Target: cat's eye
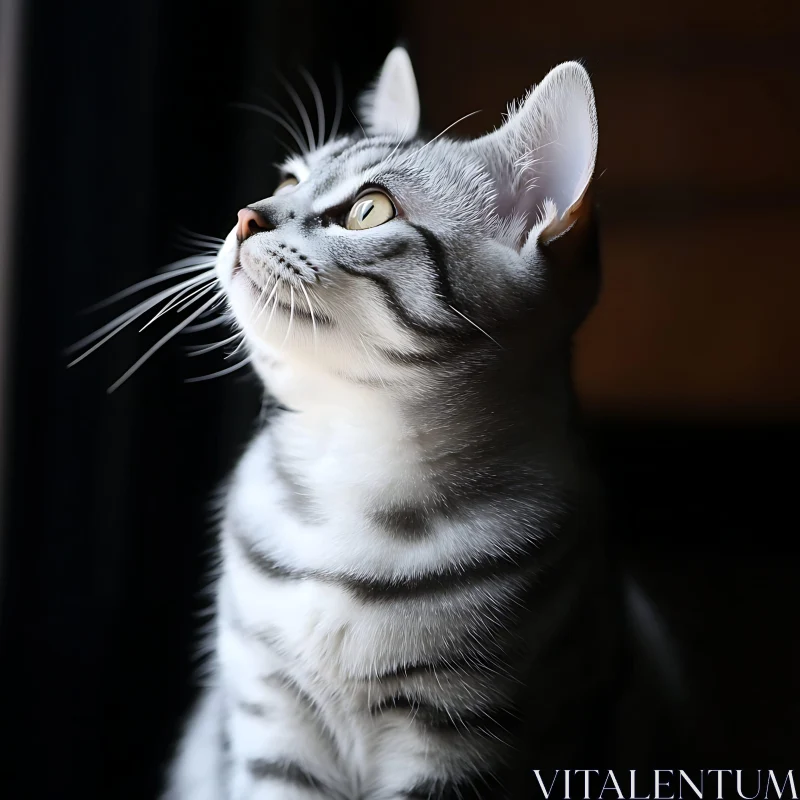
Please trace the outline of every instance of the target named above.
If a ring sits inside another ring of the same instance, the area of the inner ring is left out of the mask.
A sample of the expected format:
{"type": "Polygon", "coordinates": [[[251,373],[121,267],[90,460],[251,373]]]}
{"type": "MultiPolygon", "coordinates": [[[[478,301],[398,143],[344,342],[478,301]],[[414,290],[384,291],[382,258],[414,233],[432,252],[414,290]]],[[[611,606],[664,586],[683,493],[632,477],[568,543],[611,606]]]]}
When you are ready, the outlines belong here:
{"type": "Polygon", "coordinates": [[[300,182],[293,176],[288,176],[280,183],[273,193],[274,196],[281,193],[284,191],[297,185],[300,182]]]}
{"type": "Polygon", "coordinates": [[[345,226],[348,230],[362,230],[375,227],[387,222],[396,216],[396,209],[391,199],[383,192],[379,190],[368,190],[357,199],[347,215],[345,226]]]}

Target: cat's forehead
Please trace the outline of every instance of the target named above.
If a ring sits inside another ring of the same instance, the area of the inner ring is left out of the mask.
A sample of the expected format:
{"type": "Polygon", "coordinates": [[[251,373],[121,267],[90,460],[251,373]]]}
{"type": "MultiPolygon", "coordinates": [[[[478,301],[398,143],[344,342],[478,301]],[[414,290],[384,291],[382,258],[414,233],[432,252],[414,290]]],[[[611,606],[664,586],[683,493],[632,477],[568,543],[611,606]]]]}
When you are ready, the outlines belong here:
{"type": "Polygon", "coordinates": [[[371,182],[401,184],[406,188],[418,184],[423,177],[441,172],[448,173],[456,145],[445,140],[428,143],[418,139],[405,139],[397,136],[384,135],[360,138],[352,137],[339,139],[313,151],[287,159],[282,166],[283,173],[292,175],[312,191],[311,204],[314,211],[321,213],[327,209],[348,201],[363,185],[371,182]]]}
{"type": "Polygon", "coordinates": [[[421,146],[417,140],[406,140],[390,136],[376,136],[378,137],[355,138],[347,137],[332,142],[305,154],[292,156],[282,164],[282,170],[302,181],[312,180],[317,188],[322,191],[329,189],[335,183],[364,174],[379,167],[397,164],[400,157],[407,157],[421,146]]]}

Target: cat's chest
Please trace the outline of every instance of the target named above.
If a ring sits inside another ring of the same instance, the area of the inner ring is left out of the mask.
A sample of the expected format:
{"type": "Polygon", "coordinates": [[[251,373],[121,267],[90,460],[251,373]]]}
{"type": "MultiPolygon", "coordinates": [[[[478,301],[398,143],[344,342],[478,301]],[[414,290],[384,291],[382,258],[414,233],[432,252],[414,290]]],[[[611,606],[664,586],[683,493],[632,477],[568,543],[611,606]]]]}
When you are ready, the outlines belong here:
{"type": "Polygon", "coordinates": [[[363,421],[356,415],[334,427],[327,424],[324,419],[305,421],[301,434],[291,430],[291,420],[282,428],[278,426],[264,430],[254,439],[235,472],[227,500],[227,518],[245,531],[251,541],[306,567],[332,569],[343,568],[342,556],[359,554],[372,562],[371,556],[386,555],[385,548],[396,549],[396,544],[379,523],[381,509],[400,507],[413,507],[428,490],[430,477],[419,465],[414,445],[387,434],[388,422],[366,412],[363,421]]]}

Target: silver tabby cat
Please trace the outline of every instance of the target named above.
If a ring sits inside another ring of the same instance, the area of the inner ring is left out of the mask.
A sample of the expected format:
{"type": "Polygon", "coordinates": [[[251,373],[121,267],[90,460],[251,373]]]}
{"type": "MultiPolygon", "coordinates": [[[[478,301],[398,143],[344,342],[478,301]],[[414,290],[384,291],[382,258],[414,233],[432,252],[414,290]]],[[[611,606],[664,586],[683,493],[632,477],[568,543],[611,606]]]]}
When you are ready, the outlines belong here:
{"type": "Polygon", "coordinates": [[[364,131],[319,143],[285,162],[277,191],[245,208],[219,252],[215,271],[267,394],[275,401],[268,421],[254,438],[227,487],[222,531],[212,678],[188,723],[169,776],[169,800],[387,800],[531,797],[534,769],[571,766],[587,749],[614,651],[593,488],[574,429],[575,410],[570,375],[570,338],[595,300],[598,278],[590,186],[595,166],[597,127],[593,90],[583,66],[567,62],[551,71],[494,132],[472,141],[418,138],[419,102],[410,57],[400,48],[391,52],[361,108],[364,131]]]}

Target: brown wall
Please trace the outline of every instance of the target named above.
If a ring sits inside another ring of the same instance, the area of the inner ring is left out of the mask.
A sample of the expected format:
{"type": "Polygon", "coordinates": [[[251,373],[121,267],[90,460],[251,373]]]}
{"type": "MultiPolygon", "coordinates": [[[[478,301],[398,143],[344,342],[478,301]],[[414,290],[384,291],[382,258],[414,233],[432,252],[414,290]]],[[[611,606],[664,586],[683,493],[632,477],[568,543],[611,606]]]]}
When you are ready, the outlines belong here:
{"type": "Polygon", "coordinates": [[[460,135],[476,135],[497,125],[504,107],[561,60],[581,58],[592,74],[598,101],[600,144],[597,185],[603,231],[605,287],[602,300],[579,336],[577,366],[578,388],[592,413],[665,417],[800,418],[800,259],[797,254],[800,216],[800,1],[772,0],[757,4],[689,0],[653,5],[625,0],[563,3],[409,0],[399,10],[414,59],[428,127],[437,131],[475,108],[483,111],[456,127],[460,135]]]}

